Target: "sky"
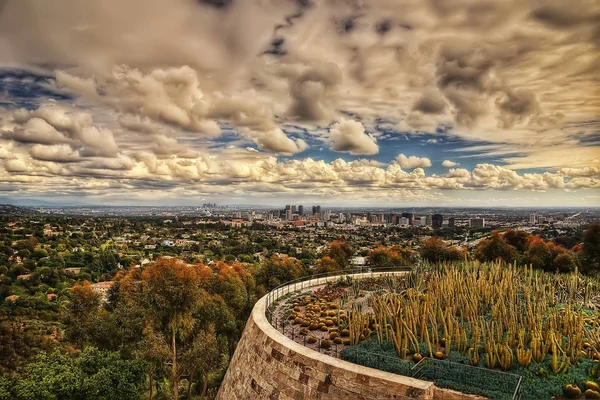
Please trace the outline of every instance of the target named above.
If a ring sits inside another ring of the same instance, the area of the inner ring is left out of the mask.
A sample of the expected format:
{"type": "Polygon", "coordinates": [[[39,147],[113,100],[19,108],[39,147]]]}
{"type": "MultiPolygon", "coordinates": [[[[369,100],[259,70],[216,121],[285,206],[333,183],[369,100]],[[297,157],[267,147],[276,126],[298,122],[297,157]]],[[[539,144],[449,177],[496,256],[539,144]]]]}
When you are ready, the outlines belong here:
{"type": "Polygon", "coordinates": [[[596,0],[159,0],[52,0],[0,0],[0,202],[118,205],[193,205],[202,203],[276,205],[299,203],[338,206],[531,206],[600,206],[600,3],[596,0]]]}

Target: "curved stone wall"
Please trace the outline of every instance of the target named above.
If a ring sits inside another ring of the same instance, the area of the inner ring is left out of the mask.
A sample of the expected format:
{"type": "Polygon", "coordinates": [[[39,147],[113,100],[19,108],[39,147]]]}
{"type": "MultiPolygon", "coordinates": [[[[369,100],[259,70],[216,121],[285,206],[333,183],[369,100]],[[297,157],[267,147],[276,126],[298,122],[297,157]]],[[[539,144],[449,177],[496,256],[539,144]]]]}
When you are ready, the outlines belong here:
{"type": "MultiPolygon", "coordinates": [[[[442,396],[442,392],[432,383],[364,367],[313,351],[291,340],[272,327],[265,316],[266,296],[257,302],[248,321],[242,337],[233,357],[217,397],[220,400],[277,399],[284,400],[326,399],[333,400],[358,399],[362,400],[401,399],[411,398],[422,399],[454,398],[453,393],[447,392],[442,396]]],[[[330,280],[338,280],[337,276],[314,281],[311,286],[322,284],[330,280]]],[[[299,288],[297,283],[287,290],[282,290],[281,295],[299,288]]]]}

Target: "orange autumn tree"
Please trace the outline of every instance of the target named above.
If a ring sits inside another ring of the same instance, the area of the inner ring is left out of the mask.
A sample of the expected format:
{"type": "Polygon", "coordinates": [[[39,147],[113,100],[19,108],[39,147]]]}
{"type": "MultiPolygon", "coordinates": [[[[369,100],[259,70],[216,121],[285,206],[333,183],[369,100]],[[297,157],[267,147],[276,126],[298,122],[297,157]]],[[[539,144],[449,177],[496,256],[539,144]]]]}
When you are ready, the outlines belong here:
{"type": "Polygon", "coordinates": [[[91,285],[87,280],[74,285],[69,291],[69,300],[64,315],[66,326],[65,335],[72,341],[76,343],[81,349],[93,339],[101,298],[99,294],[93,291],[91,285]]]}
{"type": "Polygon", "coordinates": [[[343,240],[335,240],[329,244],[329,245],[321,254],[321,258],[316,261],[316,265],[315,274],[324,273],[336,271],[344,269],[349,266],[349,258],[353,255],[354,251],[350,245],[343,240]]]}
{"type": "Polygon", "coordinates": [[[398,246],[378,246],[369,253],[369,259],[372,266],[380,268],[390,268],[410,265],[416,261],[417,257],[417,253],[412,250],[398,246]]]}
{"type": "Polygon", "coordinates": [[[307,271],[298,259],[284,254],[275,254],[264,261],[257,272],[256,282],[268,291],[276,287],[281,284],[307,275],[307,271]]]}

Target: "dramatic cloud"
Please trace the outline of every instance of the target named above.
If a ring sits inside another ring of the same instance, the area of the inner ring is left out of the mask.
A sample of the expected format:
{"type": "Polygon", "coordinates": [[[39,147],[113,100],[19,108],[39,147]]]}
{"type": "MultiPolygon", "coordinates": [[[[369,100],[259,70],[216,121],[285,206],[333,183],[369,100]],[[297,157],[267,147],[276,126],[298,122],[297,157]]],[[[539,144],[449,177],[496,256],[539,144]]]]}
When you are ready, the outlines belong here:
{"type": "Polygon", "coordinates": [[[598,190],[600,111],[600,4],[595,0],[459,0],[287,1],[265,0],[224,1],[130,0],[114,5],[102,0],[72,1],[5,0],[0,8],[0,185],[24,192],[32,188],[87,194],[123,188],[134,191],[155,190],[192,193],[261,196],[285,195],[344,196],[369,188],[382,199],[438,199],[445,191],[476,190],[554,191],[569,192],[598,190]],[[441,160],[447,174],[433,166],[429,159],[441,160]]]}
{"type": "Polygon", "coordinates": [[[450,167],[455,167],[461,164],[452,161],[450,160],[445,160],[442,162],[442,166],[445,167],[452,168],[450,167]]]}
{"type": "Polygon", "coordinates": [[[330,139],[332,143],[331,150],[338,152],[343,152],[358,155],[371,155],[379,153],[379,148],[376,143],[376,139],[366,133],[363,124],[357,121],[343,119],[334,125],[330,131],[330,139]]]}
{"type": "Polygon", "coordinates": [[[409,169],[431,167],[431,162],[428,158],[424,158],[413,156],[406,156],[403,154],[401,154],[396,157],[395,162],[397,164],[402,168],[409,169]]]}

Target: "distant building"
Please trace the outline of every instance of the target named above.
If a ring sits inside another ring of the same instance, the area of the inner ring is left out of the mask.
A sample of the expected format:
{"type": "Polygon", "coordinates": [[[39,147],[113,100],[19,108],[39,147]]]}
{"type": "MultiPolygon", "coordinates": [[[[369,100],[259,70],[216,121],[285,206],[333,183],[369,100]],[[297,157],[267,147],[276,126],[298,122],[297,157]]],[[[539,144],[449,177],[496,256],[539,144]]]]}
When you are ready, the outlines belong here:
{"type": "Polygon", "coordinates": [[[401,217],[407,218],[409,222],[408,225],[413,225],[414,215],[411,213],[406,212],[401,214],[401,217]]]}
{"type": "Polygon", "coordinates": [[[450,228],[455,227],[455,219],[454,217],[450,217],[448,221],[448,227],[450,228]]]}
{"type": "Polygon", "coordinates": [[[529,215],[529,223],[533,225],[537,224],[538,217],[537,214],[534,213],[529,215]]]}
{"type": "Polygon", "coordinates": [[[433,228],[441,228],[443,224],[443,215],[441,214],[434,214],[432,217],[432,224],[433,228]]]}
{"type": "Polygon", "coordinates": [[[427,226],[427,217],[425,216],[421,217],[420,218],[420,225],[423,226],[427,226]]]}
{"type": "Polygon", "coordinates": [[[483,218],[473,218],[469,219],[469,227],[472,228],[484,228],[485,226],[485,219],[483,218]]]}
{"type": "Polygon", "coordinates": [[[77,267],[68,267],[70,268],[65,268],[65,271],[68,272],[69,272],[75,275],[79,274],[81,270],[81,268],[77,267]]]}
{"type": "Polygon", "coordinates": [[[361,256],[355,256],[351,258],[350,262],[353,268],[363,269],[366,265],[366,258],[361,256]]]}
{"type": "Polygon", "coordinates": [[[305,215],[304,214],[304,207],[303,205],[299,205],[298,208],[298,214],[301,216],[305,215]]]}
{"type": "Polygon", "coordinates": [[[108,297],[108,292],[113,285],[114,285],[114,281],[105,281],[103,282],[99,282],[91,285],[92,290],[97,293],[100,294],[102,302],[106,302],[108,297]]]}
{"type": "Polygon", "coordinates": [[[321,206],[313,206],[312,209],[312,214],[320,217],[321,215],[321,206]]]}
{"type": "Polygon", "coordinates": [[[432,224],[432,216],[430,215],[428,215],[424,218],[426,218],[426,224],[424,225],[428,226],[431,226],[432,224]]]}

